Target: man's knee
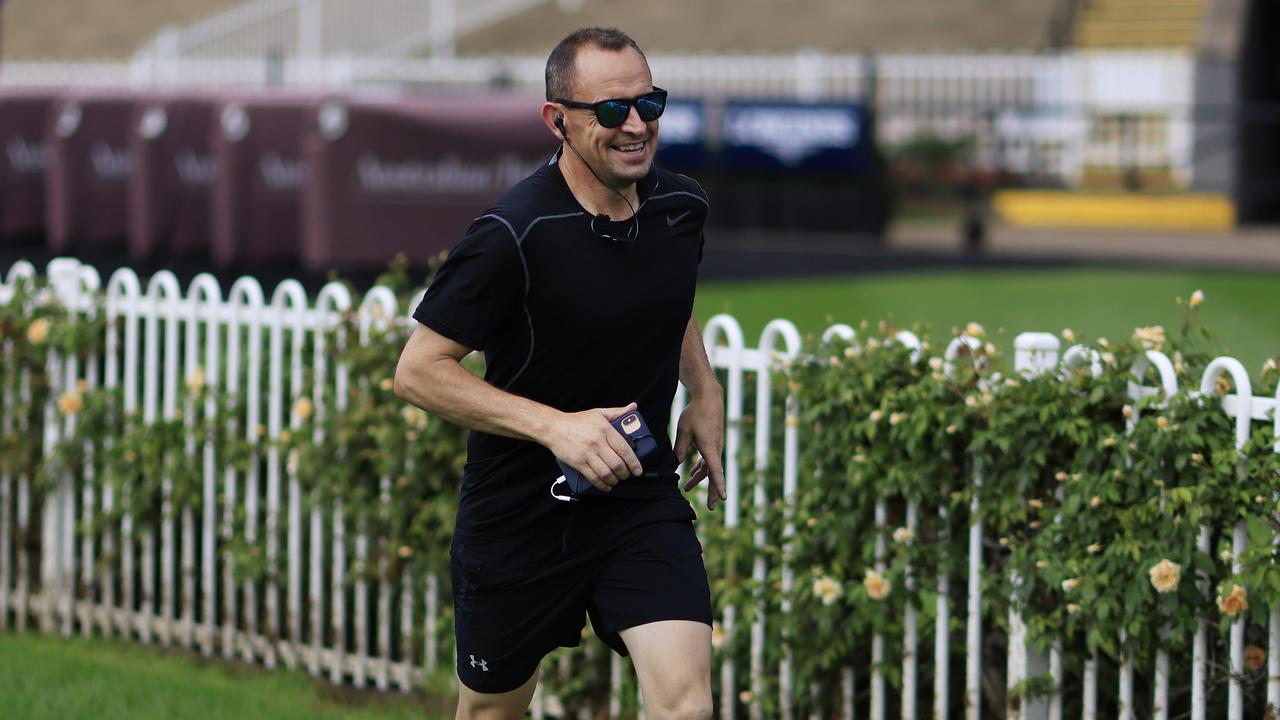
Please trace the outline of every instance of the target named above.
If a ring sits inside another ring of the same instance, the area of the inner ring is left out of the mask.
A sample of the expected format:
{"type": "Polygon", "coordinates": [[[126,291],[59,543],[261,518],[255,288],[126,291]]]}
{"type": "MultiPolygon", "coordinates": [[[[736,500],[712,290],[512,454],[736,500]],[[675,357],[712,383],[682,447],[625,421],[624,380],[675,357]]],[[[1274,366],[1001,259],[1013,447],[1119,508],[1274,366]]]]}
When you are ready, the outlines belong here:
{"type": "Polygon", "coordinates": [[[525,717],[528,703],[523,703],[518,699],[502,695],[496,696],[490,696],[471,693],[464,693],[459,699],[456,716],[456,720],[520,720],[525,717]]]}
{"type": "Polygon", "coordinates": [[[456,716],[456,720],[520,720],[524,718],[538,680],[539,673],[536,668],[531,677],[520,687],[509,692],[490,694],[475,692],[464,685],[460,686],[456,716]]]}
{"type": "Polygon", "coordinates": [[[710,720],[713,716],[713,705],[710,690],[706,689],[690,690],[670,699],[656,708],[652,707],[646,702],[647,715],[651,717],[675,720],[710,720]]]}

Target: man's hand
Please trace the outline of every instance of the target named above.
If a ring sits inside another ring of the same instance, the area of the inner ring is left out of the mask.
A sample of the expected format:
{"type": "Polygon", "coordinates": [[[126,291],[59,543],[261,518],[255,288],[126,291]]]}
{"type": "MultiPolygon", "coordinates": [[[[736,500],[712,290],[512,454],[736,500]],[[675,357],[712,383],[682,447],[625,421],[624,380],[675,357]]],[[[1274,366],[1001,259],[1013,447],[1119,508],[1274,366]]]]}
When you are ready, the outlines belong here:
{"type": "Polygon", "coordinates": [[[637,404],[633,402],[624,407],[595,409],[562,415],[549,430],[547,441],[543,443],[559,459],[580,472],[594,486],[605,493],[620,481],[643,473],[643,468],[630,445],[610,423],[625,414],[637,410],[637,404]]]}
{"type": "Polygon", "coordinates": [[[693,401],[682,411],[678,424],[674,451],[679,461],[683,462],[692,446],[699,451],[700,457],[684,487],[685,492],[689,491],[706,478],[710,477],[710,485],[708,489],[707,506],[709,510],[714,510],[717,502],[726,500],[722,463],[724,428],[723,396],[719,393],[706,393],[694,396],[693,401]]]}

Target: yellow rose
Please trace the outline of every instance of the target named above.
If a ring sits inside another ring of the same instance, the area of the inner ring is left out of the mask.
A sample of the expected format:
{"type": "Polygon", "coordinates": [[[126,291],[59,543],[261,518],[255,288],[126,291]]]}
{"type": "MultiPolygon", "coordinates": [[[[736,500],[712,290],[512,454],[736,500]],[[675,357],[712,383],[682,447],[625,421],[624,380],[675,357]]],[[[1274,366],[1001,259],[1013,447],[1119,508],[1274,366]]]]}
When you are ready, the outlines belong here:
{"type": "Polygon", "coordinates": [[[401,558],[408,558],[412,555],[413,551],[411,547],[407,546],[402,546],[398,549],[398,553],[401,558]]]}
{"type": "Polygon", "coordinates": [[[191,394],[196,395],[202,391],[206,383],[206,375],[203,366],[197,366],[191,372],[187,381],[187,388],[191,394]]]}
{"type": "Polygon", "coordinates": [[[1075,614],[1079,612],[1081,608],[1078,604],[1072,603],[1066,604],[1066,608],[1069,614],[1075,614]]]}
{"type": "Polygon", "coordinates": [[[1167,559],[1162,559],[1160,562],[1150,568],[1149,573],[1152,586],[1160,593],[1168,593],[1176,590],[1181,578],[1181,566],[1167,559]]]}
{"type": "Polygon", "coordinates": [[[895,530],[892,536],[894,541],[900,544],[906,544],[911,542],[914,538],[914,532],[912,528],[908,527],[900,527],[895,530]]]}
{"type": "Polygon", "coordinates": [[[1233,585],[1232,589],[1228,595],[1219,599],[1218,604],[1221,612],[1233,619],[1248,609],[1247,592],[1244,587],[1237,585],[1233,585]]]}
{"type": "Polygon", "coordinates": [[[1202,290],[1195,290],[1190,297],[1189,304],[1192,307],[1196,307],[1203,303],[1205,299],[1205,295],[1202,290]]]}
{"type": "Polygon", "coordinates": [[[29,325],[27,331],[27,338],[30,343],[34,345],[43,345],[47,340],[50,327],[50,322],[44,318],[38,318],[29,325]]]}
{"type": "Polygon", "coordinates": [[[711,634],[711,644],[713,648],[718,649],[723,648],[727,642],[727,635],[719,622],[713,622],[711,634]]]}
{"type": "Polygon", "coordinates": [[[947,426],[945,430],[946,434],[951,435],[956,433],[958,428],[956,424],[952,424],[947,426]]]}
{"type": "Polygon", "coordinates": [[[981,337],[985,334],[985,330],[982,325],[976,322],[969,322],[965,328],[965,334],[977,338],[981,337]]]}
{"type": "Polygon", "coordinates": [[[868,419],[873,423],[878,423],[883,416],[883,412],[877,409],[871,412],[868,419]]]}
{"type": "Polygon", "coordinates": [[[417,429],[424,429],[427,421],[425,412],[414,406],[410,405],[406,405],[401,412],[402,418],[408,426],[417,429]]]}
{"type": "Polygon", "coordinates": [[[1163,326],[1156,326],[1135,328],[1134,337],[1144,349],[1159,351],[1163,346],[1166,340],[1165,334],[1163,326]]]}
{"type": "Polygon", "coordinates": [[[1076,338],[1073,331],[1069,328],[1061,330],[1061,336],[1069,343],[1076,343],[1076,338]]]}
{"type": "Polygon", "coordinates": [[[1266,658],[1266,651],[1259,646],[1250,644],[1246,648],[1244,654],[1244,659],[1246,667],[1249,671],[1256,671],[1264,665],[1266,658]]]}
{"type": "Polygon", "coordinates": [[[1225,396],[1229,394],[1231,389],[1231,381],[1224,375],[1219,375],[1215,381],[1215,391],[1220,396],[1225,396]]]}
{"type": "Polygon", "coordinates": [[[869,597],[875,600],[880,600],[886,598],[892,586],[887,579],[874,570],[868,569],[863,582],[869,597]]]}
{"type": "Polygon", "coordinates": [[[835,603],[842,594],[843,589],[839,583],[828,576],[824,575],[815,580],[813,584],[813,593],[822,600],[823,605],[829,606],[835,603]]]}
{"type": "Polygon", "coordinates": [[[891,426],[895,426],[901,422],[905,415],[901,413],[892,413],[889,418],[889,422],[891,426]]]}
{"type": "Polygon", "coordinates": [[[293,412],[296,416],[305,421],[314,413],[314,407],[312,402],[309,398],[303,397],[295,401],[293,408],[293,412]]]}
{"type": "Polygon", "coordinates": [[[73,416],[80,412],[83,408],[83,398],[81,394],[77,392],[67,392],[60,397],[57,403],[58,408],[63,415],[69,416],[73,416]]]}
{"type": "Polygon", "coordinates": [[[1090,500],[1089,504],[1091,508],[1095,508],[1099,507],[1102,502],[1100,496],[1094,495],[1090,500]]]}
{"type": "Polygon", "coordinates": [[[1076,588],[1079,584],[1079,579],[1075,578],[1070,578],[1062,582],[1062,588],[1064,592],[1070,592],[1076,588]]]}
{"type": "Polygon", "coordinates": [[[1168,420],[1164,417],[1158,417],[1156,421],[1157,427],[1161,430],[1166,430],[1169,428],[1169,424],[1168,420]]]}

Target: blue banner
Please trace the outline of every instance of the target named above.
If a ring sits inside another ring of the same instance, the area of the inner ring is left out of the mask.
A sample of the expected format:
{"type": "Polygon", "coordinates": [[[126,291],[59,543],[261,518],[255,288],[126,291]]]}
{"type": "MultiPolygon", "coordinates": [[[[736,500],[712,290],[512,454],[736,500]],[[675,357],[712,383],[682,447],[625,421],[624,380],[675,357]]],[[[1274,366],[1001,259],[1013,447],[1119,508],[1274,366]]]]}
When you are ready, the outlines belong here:
{"type": "Polygon", "coordinates": [[[702,170],[707,163],[706,138],[706,115],[703,102],[679,101],[669,101],[660,122],[658,160],[660,166],[674,170],[702,170]]]}
{"type": "Polygon", "coordinates": [[[779,102],[730,101],[726,104],[723,125],[723,162],[726,170],[770,170],[845,173],[858,173],[864,164],[865,149],[872,140],[868,136],[865,106],[855,104],[779,102]]]}

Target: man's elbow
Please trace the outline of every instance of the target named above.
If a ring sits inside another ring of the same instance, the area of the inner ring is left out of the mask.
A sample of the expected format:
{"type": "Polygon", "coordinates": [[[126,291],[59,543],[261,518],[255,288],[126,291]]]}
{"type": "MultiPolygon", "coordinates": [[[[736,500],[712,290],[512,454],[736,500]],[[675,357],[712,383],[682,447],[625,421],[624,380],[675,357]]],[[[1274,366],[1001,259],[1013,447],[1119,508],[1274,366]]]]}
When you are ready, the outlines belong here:
{"type": "Polygon", "coordinates": [[[422,396],[420,379],[414,377],[413,371],[402,362],[396,365],[393,377],[393,391],[397,397],[410,403],[421,404],[422,396]]]}

